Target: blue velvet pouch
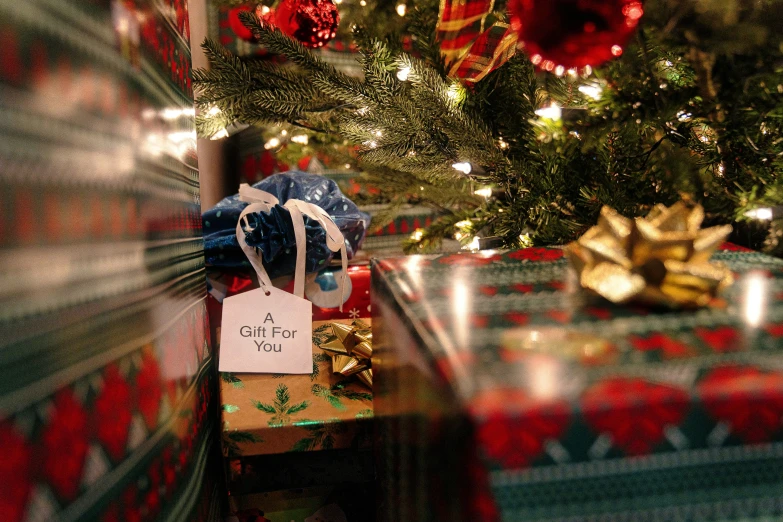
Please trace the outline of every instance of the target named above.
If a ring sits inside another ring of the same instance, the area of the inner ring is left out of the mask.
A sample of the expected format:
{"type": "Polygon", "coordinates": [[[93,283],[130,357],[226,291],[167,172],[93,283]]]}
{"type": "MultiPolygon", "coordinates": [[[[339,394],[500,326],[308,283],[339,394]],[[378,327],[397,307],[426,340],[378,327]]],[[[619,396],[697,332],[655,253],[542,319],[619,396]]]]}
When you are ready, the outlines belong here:
{"type": "MultiPolygon", "coordinates": [[[[280,204],[273,207],[269,213],[257,212],[248,215],[249,231],[246,235],[247,243],[262,253],[265,268],[271,278],[294,274],[296,247],[294,231],[289,210],[282,206],[288,199],[298,199],[319,206],[328,213],[345,237],[348,260],[360,247],[370,223],[370,215],[360,211],[356,205],[342,194],[334,181],[317,175],[296,171],[271,176],[252,186],[278,197],[280,204]]],[[[239,200],[238,194],[224,199],[202,215],[207,266],[227,268],[251,268],[236,238],[236,225],[242,210],[249,204],[239,200]]],[[[326,233],[319,223],[304,215],[307,245],[306,260],[306,273],[317,272],[328,264],[334,255],[326,245],[326,233]]]]}

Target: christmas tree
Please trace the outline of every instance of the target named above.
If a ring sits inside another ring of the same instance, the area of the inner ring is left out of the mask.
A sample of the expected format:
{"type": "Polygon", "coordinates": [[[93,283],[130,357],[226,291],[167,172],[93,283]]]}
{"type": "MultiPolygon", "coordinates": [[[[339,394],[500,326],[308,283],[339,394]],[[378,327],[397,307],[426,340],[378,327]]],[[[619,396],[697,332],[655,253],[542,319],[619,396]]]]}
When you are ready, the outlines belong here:
{"type": "Polygon", "coordinates": [[[341,29],[350,23],[363,74],[359,78],[340,71],[279,28],[259,10],[241,14],[243,22],[272,55],[285,56],[285,62],[238,58],[211,40],[204,43],[212,68],[194,72],[201,115],[196,122],[203,137],[220,137],[233,122],[270,127],[291,136],[288,152],[318,151],[360,168],[368,185],[378,188],[391,204],[385,218],[410,201],[437,209],[439,217],[426,229],[413,234],[406,248],[419,253],[437,246],[443,237],[456,237],[475,247],[481,237],[509,247],[568,243],[595,223],[601,207],[607,204],[627,216],[645,215],[655,204],[690,199],[705,206],[707,225],[734,223],[733,241],[783,253],[783,180],[783,30],[783,1],[672,0],[585,2],[569,0],[532,1],[502,6],[472,0],[460,5],[474,13],[470,25],[450,34],[450,3],[421,0],[403,7],[405,17],[385,25],[378,13],[393,12],[395,5],[380,8],[363,19],[340,21],[341,29]],[[626,26],[612,25],[611,15],[618,9],[626,26]],[[607,36],[623,43],[607,48],[607,36]],[[614,57],[608,61],[599,53],[609,49],[614,57]]]}

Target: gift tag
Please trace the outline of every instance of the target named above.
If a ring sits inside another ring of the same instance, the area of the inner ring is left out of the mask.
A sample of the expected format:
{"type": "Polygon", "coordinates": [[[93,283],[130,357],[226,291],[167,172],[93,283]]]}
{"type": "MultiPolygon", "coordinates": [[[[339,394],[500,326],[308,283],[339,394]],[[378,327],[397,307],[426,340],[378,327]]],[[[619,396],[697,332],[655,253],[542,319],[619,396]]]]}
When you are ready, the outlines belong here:
{"type": "Polygon", "coordinates": [[[266,291],[260,288],[226,298],[223,303],[219,371],[224,372],[302,374],[312,374],[312,302],[273,287],[267,287],[266,291]]]}

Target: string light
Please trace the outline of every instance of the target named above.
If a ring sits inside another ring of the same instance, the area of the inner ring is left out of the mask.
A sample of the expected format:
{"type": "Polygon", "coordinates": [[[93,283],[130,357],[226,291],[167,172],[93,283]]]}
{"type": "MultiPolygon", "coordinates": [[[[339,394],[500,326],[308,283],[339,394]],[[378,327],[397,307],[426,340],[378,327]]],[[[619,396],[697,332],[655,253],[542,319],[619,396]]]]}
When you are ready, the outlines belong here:
{"type": "Polygon", "coordinates": [[[685,111],[678,111],[677,116],[678,120],[682,122],[690,121],[692,117],[692,113],[689,113],[685,111]]]}
{"type": "Polygon", "coordinates": [[[480,239],[478,236],[474,236],[471,241],[466,247],[467,249],[472,251],[476,251],[480,250],[480,239]]]}
{"type": "Polygon", "coordinates": [[[280,141],[278,138],[274,137],[265,143],[264,148],[268,150],[274,148],[278,147],[280,145],[280,141]]]}
{"type": "Polygon", "coordinates": [[[410,66],[404,66],[399,69],[396,74],[397,78],[401,81],[407,81],[411,68],[410,66]]]}
{"type": "Polygon", "coordinates": [[[467,175],[471,173],[472,169],[472,167],[470,163],[464,162],[460,162],[452,164],[452,168],[463,173],[467,175]]]}
{"type": "Polygon", "coordinates": [[[360,2],[360,6],[365,7],[367,4],[368,3],[364,0],[361,0],[360,2]]]}
{"type": "Polygon", "coordinates": [[[519,239],[520,243],[523,248],[526,248],[532,246],[532,241],[530,236],[531,235],[526,233],[524,234],[520,234],[519,239]]]}
{"type": "Polygon", "coordinates": [[[474,194],[488,199],[492,196],[492,188],[490,187],[484,187],[474,191],[474,194]]]}
{"type": "Polygon", "coordinates": [[[281,132],[281,135],[285,137],[288,133],[287,130],[283,129],[281,132]]]}
{"type": "Polygon", "coordinates": [[[749,218],[768,221],[773,218],[773,209],[768,207],[761,207],[745,212],[745,216],[749,218]]]}
{"type": "Polygon", "coordinates": [[[168,121],[177,119],[181,117],[187,116],[191,116],[191,117],[195,115],[195,108],[166,108],[161,111],[160,115],[163,119],[168,121]]]}
{"type": "Polygon", "coordinates": [[[210,138],[210,140],[216,140],[224,138],[229,136],[228,130],[224,128],[213,134],[210,138]]]}
{"type": "MultiPolygon", "coordinates": [[[[267,15],[271,10],[268,6],[264,5],[263,4],[260,11],[262,16],[265,15],[267,15]]],[[[339,3],[338,4],[342,2],[342,0],[336,1],[338,0],[335,0],[335,3],[339,3]]]]}
{"type": "Polygon", "coordinates": [[[462,100],[464,93],[462,87],[457,83],[452,83],[448,89],[447,92],[448,97],[453,101],[457,102],[462,100]]]}
{"type": "Polygon", "coordinates": [[[556,66],[554,71],[555,73],[558,77],[562,77],[564,75],[565,71],[565,67],[561,65],[557,65],[559,66],[556,66]]]}
{"type": "Polygon", "coordinates": [[[406,13],[407,8],[405,4],[399,4],[396,6],[396,10],[397,14],[401,17],[404,17],[406,13]]]}
{"type": "Polygon", "coordinates": [[[553,101],[549,107],[539,109],[535,111],[535,114],[543,118],[548,119],[555,121],[560,120],[562,116],[562,112],[560,107],[553,101]]]}
{"type": "Polygon", "coordinates": [[[374,135],[379,138],[382,137],[382,131],[380,130],[376,130],[378,131],[375,131],[374,135]]]}
{"type": "Polygon", "coordinates": [[[601,98],[603,90],[599,84],[592,83],[588,84],[582,85],[578,87],[579,92],[595,100],[599,100],[601,98]]]}
{"type": "Polygon", "coordinates": [[[410,238],[415,241],[419,242],[422,238],[424,233],[423,229],[417,229],[411,234],[410,238]]]}
{"type": "Polygon", "coordinates": [[[509,146],[510,145],[501,138],[499,140],[499,147],[503,150],[507,149],[509,146]]]}

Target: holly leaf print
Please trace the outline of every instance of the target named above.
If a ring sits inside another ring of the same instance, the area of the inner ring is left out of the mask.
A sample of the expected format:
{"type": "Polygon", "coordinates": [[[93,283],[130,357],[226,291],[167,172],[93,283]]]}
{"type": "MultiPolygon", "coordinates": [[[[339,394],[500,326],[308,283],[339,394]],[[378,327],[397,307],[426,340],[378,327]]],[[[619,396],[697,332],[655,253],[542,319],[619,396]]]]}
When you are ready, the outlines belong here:
{"type": "Polygon", "coordinates": [[[254,399],[253,403],[256,408],[266,413],[272,414],[276,413],[276,410],[274,406],[256,401],[254,399]]]}
{"type": "Polygon", "coordinates": [[[322,353],[318,353],[313,355],[313,370],[310,377],[312,381],[316,379],[320,374],[320,363],[325,362],[331,361],[331,357],[326,354],[322,353]]]}
{"type": "Polygon", "coordinates": [[[320,347],[325,340],[331,336],[331,328],[329,324],[324,324],[315,329],[313,332],[312,340],[315,345],[320,347]]]}
{"type": "Polygon", "coordinates": [[[305,409],[309,406],[309,401],[304,400],[300,403],[293,406],[288,409],[286,413],[290,415],[296,413],[297,413],[305,409]]]}
{"type": "Polygon", "coordinates": [[[233,387],[238,388],[244,388],[244,384],[241,379],[238,378],[234,373],[230,372],[220,372],[221,380],[232,385],[233,387]]]}
{"type": "Polygon", "coordinates": [[[366,418],[370,418],[374,417],[374,411],[371,409],[364,409],[366,410],[362,410],[356,414],[355,418],[359,419],[366,418]]]}
{"type": "Polygon", "coordinates": [[[337,409],[343,411],[347,409],[345,405],[343,405],[339,397],[334,394],[330,388],[319,384],[314,384],[311,389],[311,392],[315,395],[324,399],[332,406],[337,409]]]}
{"type": "Polygon", "coordinates": [[[292,451],[296,452],[311,451],[317,448],[317,439],[310,437],[304,438],[296,442],[292,449],[292,451]]]}

